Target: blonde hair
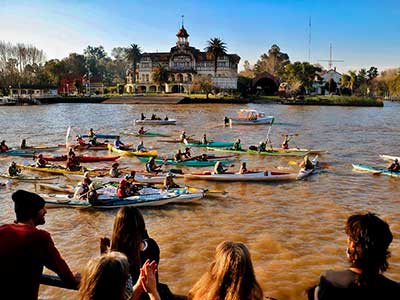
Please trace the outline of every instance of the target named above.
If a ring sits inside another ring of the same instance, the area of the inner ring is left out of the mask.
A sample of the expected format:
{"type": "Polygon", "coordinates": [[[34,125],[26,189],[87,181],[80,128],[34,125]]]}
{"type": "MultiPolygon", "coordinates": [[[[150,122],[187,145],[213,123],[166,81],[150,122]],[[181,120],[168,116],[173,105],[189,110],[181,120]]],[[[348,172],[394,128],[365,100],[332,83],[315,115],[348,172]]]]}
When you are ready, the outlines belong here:
{"type": "Polygon", "coordinates": [[[226,241],[219,244],[216,249],[215,257],[208,270],[197,282],[189,292],[189,299],[194,300],[259,300],[263,299],[263,292],[255,277],[254,271],[251,260],[250,254],[246,246],[242,243],[238,243],[229,241],[226,241]]]}
{"type": "Polygon", "coordinates": [[[94,258],[89,261],[82,275],[79,291],[79,300],[108,300],[110,299],[121,300],[125,299],[124,293],[129,274],[129,265],[127,257],[123,254],[119,252],[111,252],[98,257],[94,258]]]}

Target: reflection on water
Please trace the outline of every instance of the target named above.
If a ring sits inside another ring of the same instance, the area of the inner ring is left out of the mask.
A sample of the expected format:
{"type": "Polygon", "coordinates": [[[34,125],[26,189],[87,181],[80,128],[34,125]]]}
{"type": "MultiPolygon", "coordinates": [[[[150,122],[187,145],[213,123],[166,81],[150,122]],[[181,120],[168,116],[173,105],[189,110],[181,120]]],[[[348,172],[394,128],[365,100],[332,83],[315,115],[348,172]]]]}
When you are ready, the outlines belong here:
{"type": "MultiPolygon", "coordinates": [[[[400,111],[400,104],[390,103],[385,108],[311,107],[252,104],[248,106],[277,117],[270,136],[277,147],[285,133],[296,134],[294,142],[297,146],[329,150],[319,158],[327,164],[328,168],[302,182],[262,184],[189,182],[194,186],[201,186],[230,192],[227,198],[207,198],[194,205],[172,205],[164,207],[142,209],[150,235],[157,240],[161,248],[160,277],[176,293],[185,294],[205,270],[212,259],[216,245],[224,240],[242,241],[247,244],[251,252],[257,277],[266,294],[280,299],[305,299],[304,289],[316,282],[321,271],[346,267],[344,223],[349,214],[360,212],[376,212],[389,223],[394,234],[391,263],[388,276],[400,281],[400,240],[399,179],[356,173],[351,170],[351,163],[363,163],[380,166],[387,164],[378,158],[380,153],[400,155],[398,144],[398,129],[394,123],[400,111]]],[[[268,126],[252,126],[222,127],[223,117],[234,115],[241,106],[213,105],[144,105],[59,104],[46,106],[0,108],[0,125],[3,129],[0,138],[15,146],[25,137],[30,144],[53,144],[65,142],[66,128],[72,124],[75,134],[85,132],[92,126],[97,132],[112,133],[136,129],[132,122],[143,112],[147,115],[155,114],[179,120],[176,126],[155,127],[151,130],[177,135],[183,130],[200,138],[203,133],[216,140],[233,140],[240,137],[244,145],[255,144],[266,137],[268,126]]],[[[80,270],[90,257],[97,255],[99,237],[111,234],[112,224],[116,211],[90,211],[67,209],[48,210],[46,225],[42,227],[51,232],[58,248],[74,270],[80,270]]],[[[272,157],[242,156],[249,168],[293,170],[288,161],[301,159],[272,157]]],[[[0,223],[12,222],[14,218],[10,193],[2,193],[0,197],[0,223]]],[[[76,293],[53,288],[41,287],[42,299],[76,299],[76,293]]],[[[156,149],[163,155],[172,154],[179,146],[157,142],[157,138],[146,138],[145,146],[156,149]]],[[[11,160],[30,162],[28,158],[0,157],[1,170],[4,171],[11,160]]],[[[121,158],[121,165],[135,168],[144,167],[134,158],[121,158]]],[[[23,183],[13,187],[35,190],[35,185],[28,183],[23,183]]],[[[137,144],[138,140],[133,137],[123,137],[124,142],[137,144]]],[[[194,149],[197,155],[201,149],[194,149]]],[[[240,166],[236,163],[234,169],[240,166]]]]}

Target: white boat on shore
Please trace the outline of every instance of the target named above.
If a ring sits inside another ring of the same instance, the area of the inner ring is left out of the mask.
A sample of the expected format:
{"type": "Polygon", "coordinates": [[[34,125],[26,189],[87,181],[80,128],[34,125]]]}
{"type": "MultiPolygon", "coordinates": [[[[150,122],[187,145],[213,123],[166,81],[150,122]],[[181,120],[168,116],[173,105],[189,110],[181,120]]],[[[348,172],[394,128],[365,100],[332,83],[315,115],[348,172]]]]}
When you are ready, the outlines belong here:
{"type": "Polygon", "coordinates": [[[18,99],[12,97],[4,96],[5,97],[0,97],[0,106],[10,106],[17,105],[18,101],[18,99]]]}
{"type": "Polygon", "coordinates": [[[272,124],[274,121],[274,116],[266,116],[265,113],[252,109],[240,109],[237,117],[229,118],[229,122],[230,126],[235,125],[251,125],[268,124],[272,124]]]}

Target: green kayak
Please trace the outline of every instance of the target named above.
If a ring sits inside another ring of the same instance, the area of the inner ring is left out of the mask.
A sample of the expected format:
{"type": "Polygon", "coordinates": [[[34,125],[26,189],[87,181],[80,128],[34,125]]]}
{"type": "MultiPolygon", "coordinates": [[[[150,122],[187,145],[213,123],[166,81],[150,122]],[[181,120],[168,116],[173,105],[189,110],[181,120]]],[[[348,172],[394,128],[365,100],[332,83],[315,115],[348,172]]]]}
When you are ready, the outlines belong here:
{"type": "Polygon", "coordinates": [[[211,147],[215,148],[220,147],[231,147],[235,144],[232,142],[225,142],[213,141],[215,142],[210,142],[203,144],[205,143],[197,142],[192,142],[184,143],[189,147],[211,147]]]}
{"type": "Polygon", "coordinates": [[[285,152],[281,150],[277,151],[273,150],[262,151],[260,152],[256,150],[249,150],[251,149],[243,150],[235,150],[231,148],[225,148],[207,147],[207,149],[215,151],[225,152],[241,154],[256,154],[260,155],[281,156],[304,156],[310,153],[307,151],[302,151],[290,152],[292,151],[285,152]]]}
{"type": "MultiPolygon", "coordinates": [[[[180,161],[180,162],[169,159],[164,160],[162,159],[155,159],[155,163],[157,164],[168,165],[180,166],[201,167],[207,167],[214,166],[215,164],[218,160],[212,160],[202,161],[193,159],[193,160],[180,161]]],[[[233,163],[235,161],[231,160],[219,160],[223,165],[229,165],[233,163]]],[[[149,159],[148,157],[136,157],[142,162],[147,163],[149,159]]]]}

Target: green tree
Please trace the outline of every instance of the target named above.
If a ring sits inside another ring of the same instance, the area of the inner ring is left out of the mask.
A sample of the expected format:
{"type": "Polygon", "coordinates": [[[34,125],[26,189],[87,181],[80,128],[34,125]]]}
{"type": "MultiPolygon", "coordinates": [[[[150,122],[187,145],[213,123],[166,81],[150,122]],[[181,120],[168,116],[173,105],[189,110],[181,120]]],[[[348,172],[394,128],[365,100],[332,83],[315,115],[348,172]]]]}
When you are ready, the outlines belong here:
{"type": "Polygon", "coordinates": [[[212,80],[208,76],[204,76],[198,75],[193,81],[192,86],[192,90],[196,92],[202,92],[206,93],[206,99],[209,99],[209,94],[212,92],[213,88],[212,80]]]}
{"type": "Polygon", "coordinates": [[[349,87],[351,91],[351,92],[353,95],[356,88],[358,83],[357,78],[358,80],[357,76],[356,71],[349,70],[351,71],[347,72],[349,73],[350,80],[349,81],[349,87]]]}
{"type": "Polygon", "coordinates": [[[378,76],[379,75],[378,70],[376,67],[372,66],[371,66],[369,70],[365,73],[367,73],[368,80],[372,80],[378,76]]]}
{"type": "Polygon", "coordinates": [[[168,72],[166,68],[160,64],[157,65],[157,66],[153,68],[152,75],[152,81],[153,81],[158,84],[157,85],[161,86],[166,83],[168,82],[168,72]]]}
{"type": "Polygon", "coordinates": [[[47,61],[44,66],[44,71],[51,80],[54,85],[58,86],[60,82],[61,77],[66,73],[66,68],[65,63],[57,59],[53,59],[48,61],[47,61]]]}
{"type": "Polygon", "coordinates": [[[133,81],[135,84],[136,80],[136,75],[137,65],[140,60],[142,54],[141,52],[141,48],[136,44],[131,44],[130,47],[125,50],[125,54],[124,56],[127,61],[131,63],[134,75],[133,77],[133,81]]]}
{"type": "Polygon", "coordinates": [[[217,65],[218,59],[218,58],[223,56],[226,55],[227,47],[226,48],[226,43],[224,42],[219,38],[211,38],[211,39],[207,41],[207,46],[205,49],[208,60],[209,59],[214,61],[214,76],[216,76],[218,64],[217,65]]]}
{"type": "Polygon", "coordinates": [[[286,65],[290,63],[289,55],[280,51],[282,50],[275,44],[273,44],[267,53],[262,54],[260,58],[254,66],[254,70],[256,74],[266,72],[271,74],[278,78],[281,78],[283,72],[286,65]]]}
{"type": "Polygon", "coordinates": [[[312,65],[307,62],[296,62],[292,63],[286,64],[282,72],[282,78],[287,81],[292,81],[296,79],[296,86],[297,82],[301,82],[301,86],[308,92],[310,92],[312,88],[314,80],[316,77],[318,72],[321,72],[321,68],[317,66],[312,65]]]}

